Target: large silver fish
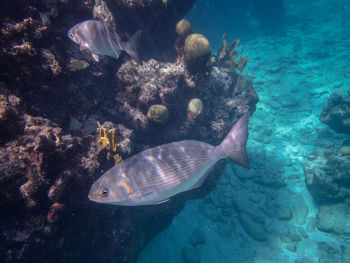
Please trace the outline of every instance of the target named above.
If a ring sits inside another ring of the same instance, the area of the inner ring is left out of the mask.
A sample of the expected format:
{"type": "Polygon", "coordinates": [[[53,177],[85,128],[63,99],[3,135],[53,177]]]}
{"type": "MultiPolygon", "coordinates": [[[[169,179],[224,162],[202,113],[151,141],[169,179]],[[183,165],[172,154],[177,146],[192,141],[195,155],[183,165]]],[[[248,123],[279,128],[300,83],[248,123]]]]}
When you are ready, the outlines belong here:
{"type": "Polygon", "coordinates": [[[87,20],[77,24],[70,29],[67,34],[70,39],[76,43],[80,45],[80,50],[89,49],[94,59],[98,62],[99,60],[99,55],[105,55],[118,59],[123,49],[125,51],[133,58],[138,62],[140,61],[137,51],[137,44],[141,31],[137,31],[130,39],[129,41],[125,42],[122,41],[116,32],[112,31],[107,25],[102,22],[95,20],[87,20]]]}
{"type": "Polygon", "coordinates": [[[244,167],[249,168],[248,158],[246,152],[246,143],[248,135],[248,122],[249,116],[246,112],[236,123],[220,145],[216,147],[200,141],[188,140],[166,144],[143,151],[129,158],[110,169],[96,181],[92,186],[88,196],[90,200],[101,203],[127,206],[150,205],[160,203],[167,201],[170,197],[182,192],[199,187],[204,181],[214,164],[219,160],[227,157],[244,167]]]}

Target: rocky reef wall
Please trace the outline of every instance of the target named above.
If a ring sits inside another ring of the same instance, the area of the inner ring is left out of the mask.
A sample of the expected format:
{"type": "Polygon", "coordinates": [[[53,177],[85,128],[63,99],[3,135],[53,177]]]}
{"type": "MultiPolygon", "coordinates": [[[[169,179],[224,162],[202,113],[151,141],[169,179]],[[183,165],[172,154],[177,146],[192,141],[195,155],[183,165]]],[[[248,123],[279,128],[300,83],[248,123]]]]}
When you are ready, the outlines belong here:
{"type": "Polygon", "coordinates": [[[194,1],[52,1],[15,1],[1,2],[0,63],[0,207],[2,214],[0,221],[0,258],[5,262],[71,262],[75,260],[87,262],[136,262],[139,253],[151,238],[169,224],[173,216],[179,212],[188,198],[202,197],[215,187],[217,179],[225,165],[225,161],[220,161],[202,188],[178,196],[166,203],[152,207],[130,208],[98,205],[88,201],[87,197],[91,184],[117,161],[149,147],[176,140],[195,139],[215,144],[219,143],[238,118],[246,111],[253,113],[258,99],[253,87],[253,76],[241,74],[248,58],[239,57],[234,45],[228,45],[225,40],[218,57],[211,56],[202,71],[189,73],[183,52],[183,41],[179,41],[175,29],[176,22],[193,6],[194,1]],[[98,19],[106,23],[123,37],[127,38],[140,28],[143,32],[139,51],[144,62],[138,64],[123,54],[119,60],[105,57],[97,64],[88,52],[82,52],[66,35],[68,28],[85,19],[98,19]],[[114,136],[102,139],[104,131],[114,136]]]}

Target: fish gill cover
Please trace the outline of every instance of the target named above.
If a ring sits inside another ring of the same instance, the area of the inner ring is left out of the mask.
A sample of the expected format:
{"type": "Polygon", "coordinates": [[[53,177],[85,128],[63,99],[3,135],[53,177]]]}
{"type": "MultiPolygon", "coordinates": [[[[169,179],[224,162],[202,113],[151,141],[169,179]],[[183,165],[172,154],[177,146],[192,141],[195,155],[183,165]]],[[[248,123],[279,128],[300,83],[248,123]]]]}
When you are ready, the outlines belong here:
{"type": "Polygon", "coordinates": [[[214,188],[225,163],[220,161],[202,188],[175,198],[162,206],[133,209],[95,205],[86,198],[93,182],[118,161],[152,146],[185,139],[196,139],[216,145],[220,142],[240,116],[247,112],[254,113],[258,97],[253,87],[254,76],[242,72],[249,59],[239,55],[236,49],[220,36],[220,41],[224,42],[217,56],[204,35],[196,34],[177,34],[176,25],[193,5],[195,1],[136,1],[82,1],[15,1],[1,1],[0,61],[0,208],[2,215],[0,219],[0,257],[3,262],[70,262],[74,261],[95,262],[136,262],[140,252],[155,235],[169,225],[173,217],[182,210],[186,199],[202,197],[214,188]],[[122,41],[127,41],[136,31],[141,30],[138,53],[143,62],[139,64],[123,52],[119,58],[104,56],[97,63],[86,50],[81,51],[67,36],[67,31],[76,24],[86,20],[98,20],[116,32],[122,41]]]}

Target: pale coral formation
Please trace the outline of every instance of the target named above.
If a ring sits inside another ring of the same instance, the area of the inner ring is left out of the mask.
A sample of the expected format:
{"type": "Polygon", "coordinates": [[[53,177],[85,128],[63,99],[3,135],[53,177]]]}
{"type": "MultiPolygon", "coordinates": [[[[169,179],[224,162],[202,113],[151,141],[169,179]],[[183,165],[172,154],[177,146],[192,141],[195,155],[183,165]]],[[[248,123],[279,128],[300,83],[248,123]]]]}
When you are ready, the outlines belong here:
{"type": "Polygon", "coordinates": [[[83,60],[80,60],[72,58],[69,60],[69,64],[67,65],[70,71],[79,71],[83,70],[89,66],[90,64],[87,62],[83,60]]]}
{"type": "Polygon", "coordinates": [[[200,115],[202,113],[203,109],[203,104],[201,100],[197,98],[194,98],[193,100],[192,98],[188,104],[188,111],[196,115],[200,115]]]}
{"type": "Polygon", "coordinates": [[[148,109],[147,116],[148,117],[153,120],[157,122],[164,122],[168,119],[169,113],[167,108],[163,105],[153,105],[148,109]]]}
{"type": "Polygon", "coordinates": [[[203,35],[197,34],[191,34],[186,38],[184,46],[184,56],[186,64],[186,68],[191,72],[193,73],[202,71],[206,69],[206,65],[209,59],[211,54],[211,50],[209,42],[203,35]]]}
{"type": "Polygon", "coordinates": [[[176,32],[180,38],[184,39],[193,32],[192,29],[191,25],[189,21],[185,19],[181,19],[176,25],[176,32]]]}

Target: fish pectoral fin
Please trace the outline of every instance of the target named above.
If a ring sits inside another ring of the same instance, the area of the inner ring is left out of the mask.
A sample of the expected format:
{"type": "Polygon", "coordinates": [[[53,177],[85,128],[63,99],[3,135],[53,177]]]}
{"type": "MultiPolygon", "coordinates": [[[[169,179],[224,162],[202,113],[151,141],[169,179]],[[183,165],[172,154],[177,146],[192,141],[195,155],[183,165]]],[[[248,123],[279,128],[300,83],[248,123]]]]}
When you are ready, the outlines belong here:
{"type": "Polygon", "coordinates": [[[86,45],[88,44],[82,41],[80,44],[80,51],[82,51],[88,49],[89,49],[88,45],[86,45]]]}
{"type": "Polygon", "coordinates": [[[96,62],[99,62],[99,56],[96,54],[92,53],[91,52],[92,56],[96,62]]]}
{"type": "Polygon", "coordinates": [[[80,47],[80,51],[83,51],[87,49],[87,47],[81,44],[80,47]]]}
{"type": "Polygon", "coordinates": [[[167,199],[163,200],[153,203],[154,204],[161,204],[166,202],[170,200],[171,199],[167,199]]]}

